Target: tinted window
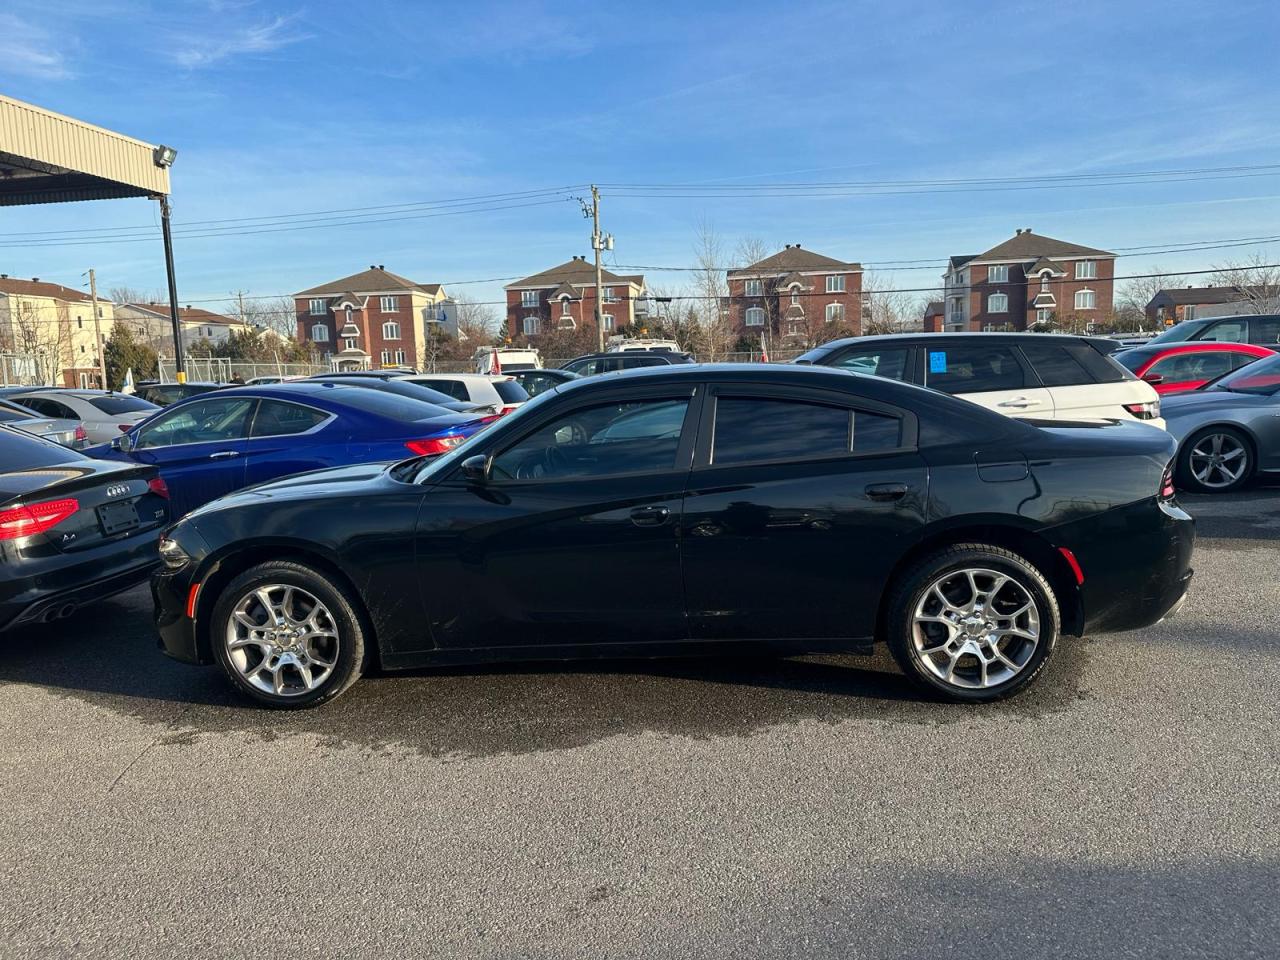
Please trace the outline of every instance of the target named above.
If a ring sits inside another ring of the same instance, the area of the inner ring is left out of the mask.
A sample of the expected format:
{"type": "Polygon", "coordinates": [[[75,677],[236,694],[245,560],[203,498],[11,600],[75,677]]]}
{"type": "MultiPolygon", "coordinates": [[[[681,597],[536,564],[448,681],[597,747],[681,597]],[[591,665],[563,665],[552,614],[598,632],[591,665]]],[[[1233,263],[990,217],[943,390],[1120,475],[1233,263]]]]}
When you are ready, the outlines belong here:
{"type": "Polygon", "coordinates": [[[1132,372],[1135,372],[1144,363],[1148,361],[1151,354],[1143,351],[1133,350],[1124,350],[1112,355],[1114,360],[1132,372]]]}
{"type": "Polygon", "coordinates": [[[505,403],[521,403],[529,399],[530,395],[516,380],[505,380],[503,381],[495,381],[493,384],[501,400],[505,403]]]}
{"type": "Polygon", "coordinates": [[[1026,386],[1025,376],[1012,348],[1006,346],[978,344],[974,343],[927,349],[926,382],[928,386],[953,394],[1003,390],[1016,390],[1026,386]]]}
{"type": "Polygon", "coordinates": [[[520,382],[530,397],[536,396],[556,386],[559,382],[546,374],[536,373],[526,375],[520,378],[520,382]]]}
{"type": "Polygon", "coordinates": [[[181,444],[227,441],[245,436],[248,417],[256,401],[248,398],[213,398],[206,400],[195,400],[158,417],[139,432],[135,447],[140,449],[181,444]]]}
{"type": "MultiPolygon", "coordinates": [[[[356,387],[349,387],[334,391],[332,399],[353,408],[379,416],[403,422],[410,422],[440,415],[442,411],[437,407],[419,400],[386,391],[356,387]]],[[[453,402],[451,398],[445,402],[453,402]]]]}
{"type": "Polygon", "coordinates": [[[1208,389],[1215,391],[1226,391],[1265,395],[1273,395],[1280,386],[1280,355],[1264,358],[1226,375],[1208,389]]]}
{"type": "Polygon", "coordinates": [[[13,401],[46,417],[66,419],[81,419],[74,411],[62,403],[45,397],[16,397],[13,401]]]}
{"type": "Polygon", "coordinates": [[[893,348],[861,348],[840,353],[835,361],[830,365],[854,372],[900,380],[906,379],[906,367],[908,351],[904,346],[893,348]]]}
{"type": "Polygon", "coordinates": [[[1023,343],[1022,348],[1023,353],[1044,385],[1049,387],[1088,384],[1095,382],[1093,377],[1080,360],[1078,351],[1072,352],[1065,344],[1047,343],[1023,343]]]}
{"type": "Polygon", "coordinates": [[[30,419],[36,417],[44,415],[28,404],[4,400],[0,400],[0,409],[12,415],[13,417],[30,419]]]}
{"type": "Polygon", "coordinates": [[[1190,320],[1179,323],[1160,334],[1151,340],[1150,344],[1181,342],[1199,338],[1199,334],[1210,324],[1208,320],[1190,320]]]}
{"type": "Polygon", "coordinates": [[[1248,322],[1242,319],[1234,320],[1224,320],[1214,323],[1197,339],[1226,342],[1248,342],[1248,322]]]}
{"type": "Polygon", "coordinates": [[[800,461],[857,452],[871,452],[897,448],[900,442],[900,421],[895,417],[805,401],[757,398],[721,397],[717,400],[712,458],[713,465],[769,461],[800,461]]]}
{"type": "Polygon", "coordinates": [[[98,410],[109,416],[114,416],[123,414],[154,411],[158,409],[156,405],[139,398],[122,395],[115,396],[97,396],[88,398],[88,402],[98,410]]]}
{"type": "Polygon", "coordinates": [[[273,400],[262,400],[253,419],[250,433],[250,437],[264,437],[289,435],[303,433],[327,419],[328,414],[318,410],[296,404],[273,400]]]}
{"type": "Polygon", "coordinates": [[[602,372],[601,360],[592,358],[594,359],[578,360],[565,365],[564,369],[580,376],[590,376],[602,372]]]}
{"type": "Polygon", "coordinates": [[[577,479],[636,473],[659,473],[673,470],[688,403],[688,399],[653,399],[636,402],[604,404],[568,413],[543,427],[494,458],[493,476],[500,479],[577,479]]]}
{"type": "Polygon", "coordinates": [[[41,468],[65,463],[86,460],[83,456],[69,449],[15,430],[0,430],[0,461],[6,471],[17,471],[41,468]]]}
{"type": "Polygon", "coordinates": [[[424,379],[414,381],[435,390],[439,391],[448,395],[451,401],[456,400],[466,401],[470,399],[466,384],[462,381],[439,379],[424,379]]]}
{"type": "Polygon", "coordinates": [[[1262,345],[1274,347],[1280,339],[1280,317],[1261,317],[1253,320],[1251,324],[1251,342],[1262,345]]]}
{"type": "Polygon", "coordinates": [[[35,414],[31,413],[19,413],[12,408],[7,406],[0,406],[0,422],[12,423],[31,420],[35,418],[35,414]]]}

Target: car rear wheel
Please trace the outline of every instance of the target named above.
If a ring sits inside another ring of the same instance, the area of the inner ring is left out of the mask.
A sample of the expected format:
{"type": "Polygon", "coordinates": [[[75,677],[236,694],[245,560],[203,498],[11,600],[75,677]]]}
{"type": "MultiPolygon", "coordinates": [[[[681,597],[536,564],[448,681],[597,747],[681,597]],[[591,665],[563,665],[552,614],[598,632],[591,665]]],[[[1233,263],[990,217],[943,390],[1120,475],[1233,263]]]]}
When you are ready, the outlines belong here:
{"type": "Polygon", "coordinates": [[[1000,547],[978,544],[959,544],[930,555],[909,570],[890,599],[887,622],[889,649],[902,670],[916,682],[949,699],[962,702],[986,702],[1005,698],[1027,687],[1039,676],[1054,650],[1061,624],[1057,602],[1043,574],[1024,558],[1000,547]]]}
{"type": "Polygon", "coordinates": [[[212,619],[213,643],[217,659],[233,683],[242,692],[264,704],[281,708],[311,707],[333,699],[352,686],[362,673],[365,657],[365,633],[353,596],[322,572],[294,562],[276,561],[257,565],[236,577],[219,596],[212,619]]]}
{"type": "Polygon", "coordinates": [[[1184,442],[1178,456],[1178,480],[1181,487],[1191,491],[1205,493],[1221,493],[1235,490],[1243,486],[1252,475],[1254,458],[1251,445],[1243,433],[1230,427],[1211,427],[1197,433],[1184,442]]]}

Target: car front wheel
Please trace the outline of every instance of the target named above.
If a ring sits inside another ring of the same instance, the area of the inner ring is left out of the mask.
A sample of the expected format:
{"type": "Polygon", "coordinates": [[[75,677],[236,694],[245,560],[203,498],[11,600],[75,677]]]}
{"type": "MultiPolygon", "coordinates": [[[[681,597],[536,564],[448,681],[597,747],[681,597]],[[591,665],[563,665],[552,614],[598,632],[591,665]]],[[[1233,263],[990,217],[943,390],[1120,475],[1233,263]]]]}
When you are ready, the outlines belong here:
{"type": "Polygon", "coordinates": [[[221,593],[212,617],[213,645],[218,660],[236,688],[259,702],[278,708],[310,707],[333,699],[349,688],[361,675],[365,654],[365,632],[353,597],[324,573],[296,562],[279,561],[259,564],[236,577],[221,593]]]}
{"type": "Polygon", "coordinates": [[[1184,442],[1178,456],[1178,482],[1183,488],[1194,492],[1209,493],[1223,493],[1238,489],[1246,483],[1252,474],[1253,464],[1252,449],[1248,440],[1241,432],[1229,427],[1212,427],[1195,434],[1184,442]]]}
{"type": "Polygon", "coordinates": [[[1054,593],[1041,572],[1024,558],[1003,548],[979,544],[957,544],[926,557],[906,573],[890,600],[887,621],[889,649],[902,670],[919,684],[954,701],[986,702],[1005,698],[1027,687],[1039,676],[1049,659],[1059,634],[1060,616],[1054,593]]]}

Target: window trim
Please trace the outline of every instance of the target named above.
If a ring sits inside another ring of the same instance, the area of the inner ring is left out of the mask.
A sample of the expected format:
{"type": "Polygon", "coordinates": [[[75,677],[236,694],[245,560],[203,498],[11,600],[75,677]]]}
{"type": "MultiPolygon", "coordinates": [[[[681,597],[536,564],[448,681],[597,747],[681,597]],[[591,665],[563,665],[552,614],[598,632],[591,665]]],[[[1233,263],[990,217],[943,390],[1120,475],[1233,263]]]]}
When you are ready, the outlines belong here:
{"type": "Polygon", "coordinates": [[[824,311],[824,322],[828,323],[837,322],[843,322],[845,319],[845,313],[844,304],[839,302],[833,302],[827,304],[824,311]],[[836,315],[832,316],[832,308],[836,308],[836,315]]]}
{"type": "Polygon", "coordinates": [[[529,314],[522,317],[521,330],[523,336],[535,336],[539,335],[540,318],[536,315],[529,314]]]}
{"type": "Polygon", "coordinates": [[[399,322],[395,320],[387,320],[382,325],[382,336],[384,340],[401,340],[401,328],[399,322]],[[394,334],[388,332],[388,327],[394,327],[394,334]]]}
{"type": "Polygon", "coordinates": [[[1091,288],[1083,288],[1075,291],[1073,301],[1073,309],[1078,310],[1097,310],[1097,300],[1096,291],[1091,288]],[[1093,301],[1091,305],[1085,306],[1080,306],[1080,296],[1087,293],[1093,301]]]}
{"type": "Polygon", "coordinates": [[[826,293],[846,293],[845,274],[833,274],[826,277],[826,293]]]}
{"type": "Polygon", "coordinates": [[[763,307],[756,306],[752,306],[747,308],[744,314],[744,326],[764,328],[766,325],[766,312],[763,307]],[[760,316],[759,323],[752,322],[752,316],[760,316]]]}
{"type": "Polygon", "coordinates": [[[1075,261],[1075,280],[1098,280],[1097,259],[1079,259],[1075,261]],[[1082,269],[1088,264],[1088,270],[1082,272],[1082,269]]]}
{"type": "Polygon", "coordinates": [[[400,313],[398,303],[399,299],[399,295],[380,295],[380,312],[384,314],[389,313],[400,313]],[[387,305],[389,301],[391,305],[389,309],[387,305]]]}
{"type": "Polygon", "coordinates": [[[328,312],[328,301],[323,298],[311,298],[308,305],[308,311],[310,316],[327,316],[328,312]],[[316,308],[318,303],[319,309],[316,308]]]}
{"type": "Polygon", "coordinates": [[[763,280],[759,278],[749,278],[744,281],[744,297],[764,297],[764,289],[763,280]]]}
{"type": "Polygon", "coordinates": [[[540,308],[541,290],[524,290],[520,291],[521,295],[520,307],[523,309],[535,309],[540,308]]]}
{"type": "Polygon", "coordinates": [[[740,470],[764,466],[781,466],[849,460],[864,460],[918,452],[919,428],[917,415],[910,410],[852,393],[818,388],[763,385],[746,382],[733,381],[711,385],[703,391],[705,399],[699,424],[693,468],[695,472],[740,470]],[[721,465],[713,464],[715,416],[718,399],[722,396],[746,399],[773,399],[845,407],[852,413],[859,410],[872,414],[895,416],[901,421],[900,444],[892,449],[860,452],[852,450],[840,453],[816,455],[802,459],[786,458],[743,461],[721,465]]]}
{"type": "MultiPolygon", "coordinates": [[[[579,401],[570,406],[557,405],[529,422],[529,427],[507,443],[499,433],[497,444],[493,444],[483,451],[486,461],[486,473],[491,470],[493,460],[555,420],[589,408],[620,402],[656,399],[689,400],[672,470],[656,473],[649,471],[636,471],[592,477],[529,479],[492,478],[489,483],[507,489],[524,485],[543,486],[554,484],[595,484],[628,478],[687,474],[691,467],[698,432],[697,425],[701,423],[706,394],[703,384],[688,384],[645,387],[623,387],[602,391],[591,391],[591,398],[579,401]]],[[[442,483],[467,485],[459,466],[442,479],[442,483]]]]}
{"type": "Polygon", "coordinates": [[[279,399],[274,398],[256,398],[256,403],[247,422],[247,426],[245,438],[250,441],[276,438],[281,437],[297,437],[309,435],[322,429],[338,417],[336,413],[296,401],[279,399]],[[283,434],[269,434],[258,436],[253,436],[253,429],[264,402],[273,402],[301,408],[325,415],[323,419],[305,431],[283,434]]]}
{"type": "Polygon", "coordinates": [[[997,292],[989,295],[987,299],[987,308],[985,312],[991,314],[1007,314],[1009,311],[1009,299],[1007,294],[1002,292],[997,292]],[[993,306],[993,302],[998,298],[1002,299],[1002,306],[998,309],[993,306]]]}
{"type": "Polygon", "coordinates": [[[988,267],[988,272],[987,283],[1009,283],[1009,264],[993,264],[988,267]]]}

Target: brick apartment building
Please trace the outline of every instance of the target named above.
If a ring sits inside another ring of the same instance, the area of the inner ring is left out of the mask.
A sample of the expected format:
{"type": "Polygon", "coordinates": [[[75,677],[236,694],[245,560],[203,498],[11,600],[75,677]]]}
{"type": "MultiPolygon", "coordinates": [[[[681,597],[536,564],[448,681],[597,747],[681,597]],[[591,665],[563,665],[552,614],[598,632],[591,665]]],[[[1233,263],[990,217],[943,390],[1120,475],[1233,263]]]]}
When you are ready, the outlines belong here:
{"type": "Polygon", "coordinates": [[[441,322],[440,332],[456,335],[456,314],[441,285],[418,283],[387,271],[383,265],[373,265],[366,271],[306,289],[294,295],[299,342],[310,341],[335,369],[363,369],[406,365],[418,368],[427,354],[427,324],[441,322]]]}
{"type": "Polygon", "coordinates": [[[1247,314],[1280,310],[1280,297],[1268,296],[1269,291],[1256,287],[1224,286],[1212,286],[1196,287],[1189,286],[1159,290],[1145,307],[1145,315],[1152,325],[1171,325],[1186,320],[1203,317],[1247,314]]]}
{"type": "MultiPolygon", "coordinates": [[[[557,330],[574,329],[594,332],[596,300],[594,264],[576,255],[569,261],[506,285],[506,328],[512,340],[522,336],[535,344],[539,337],[557,330]]],[[[638,301],[644,293],[645,283],[643,275],[618,275],[602,269],[602,311],[606,336],[618,329],[631,326],[635,322],[638,301]]]]}
{"type": "Polygon", "coordinates": [[[944,278],[945,330],[1026,330],[1038,324],[1071,319],[1100,322],[1112,313],[1115,254],[1033,233],[1031,229],[1018,229],[1013,237],[978,255],[952,256],[944,278]]]}
{"type": "Polygon", "coordinates": [[[825,338],[826,331],[860,335],[862,330],[862,269],[859,263],[842,261],[804,249],[798,244],[788,244],[783,250],[746,267],[728,271],[729,317],[738,336],[755,339],[762,335],[769,340],[815,342],[825,338]]]}
{"type": "Polygon", "coordinates": [[[923,332],[941,332],[945,326],[945,315],[946,309],[944,301],[931,301],[926,304],[923,316],[922,327],[923,332]]]}
{"type": "Polygon", "coordinates": [[[99,387],[98,366],[99,361],[98,334],[105,340],[109,337],[113,322],[113,304],[103,300],[98,301],[98,324],[95,328],[91,297],[85,292],[35,278],[19,280],[0,273],[0,359],[7,375],[29,381],[73,387],[99,387]]]}

